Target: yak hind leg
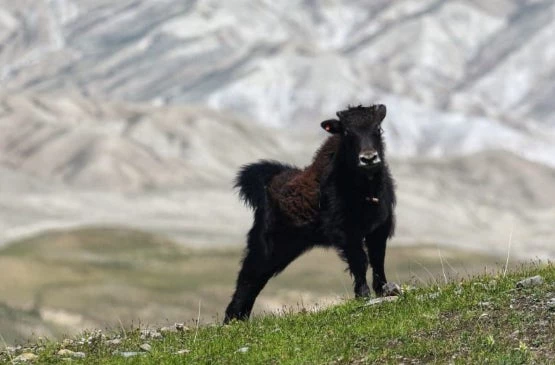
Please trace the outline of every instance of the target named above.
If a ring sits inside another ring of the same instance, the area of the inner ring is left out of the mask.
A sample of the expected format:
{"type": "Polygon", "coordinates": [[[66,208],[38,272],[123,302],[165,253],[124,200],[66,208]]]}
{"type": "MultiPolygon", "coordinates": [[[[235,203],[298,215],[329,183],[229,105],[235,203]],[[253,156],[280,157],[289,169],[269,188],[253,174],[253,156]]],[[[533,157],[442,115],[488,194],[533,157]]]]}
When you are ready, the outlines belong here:
{"type": "Polygon", "coordinates": [[[268,258],[264,251],[263,247],[249,245],[246,250],[246,254],[239,272],[236,284],[236,289],[229,304],[226,309],[224,323],[227,323],[233,319],[242,320],[248,319],[257,296],[264,287],[273,274],[273,272],[270,267],[268,258]]]}
{"type": "Polygon", "coordinates": [[[234,319],[241,320],[245,320],[249,318],[257,296],[264,287],[270,278],[276,275],[284,269],[296,258],[306,250],[307,246],[303,245],[298,242],[275,236],[271,236],[266,238],[269,244],[263,247],[272,247],[269,251],[265,249],[260,249],[264,246],[250,242],[243,264],[238,276],[236,290],[228,307],[225,314],[224,323],[227,323],[234,319]]]}

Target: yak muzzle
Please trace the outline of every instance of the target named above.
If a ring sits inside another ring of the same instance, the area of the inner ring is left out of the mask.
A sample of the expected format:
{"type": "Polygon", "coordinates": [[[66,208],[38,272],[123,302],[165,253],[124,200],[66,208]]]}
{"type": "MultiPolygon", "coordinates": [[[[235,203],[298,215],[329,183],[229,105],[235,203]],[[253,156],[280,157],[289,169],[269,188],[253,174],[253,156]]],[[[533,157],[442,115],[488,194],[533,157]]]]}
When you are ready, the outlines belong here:
{"type": "Polygon", "coordinates": [[[381,162],[379,155],[376,151],[366,151],[359,154],[359,161],[358,163],[359,167],[369,168],[378,166],[381,162]]]}

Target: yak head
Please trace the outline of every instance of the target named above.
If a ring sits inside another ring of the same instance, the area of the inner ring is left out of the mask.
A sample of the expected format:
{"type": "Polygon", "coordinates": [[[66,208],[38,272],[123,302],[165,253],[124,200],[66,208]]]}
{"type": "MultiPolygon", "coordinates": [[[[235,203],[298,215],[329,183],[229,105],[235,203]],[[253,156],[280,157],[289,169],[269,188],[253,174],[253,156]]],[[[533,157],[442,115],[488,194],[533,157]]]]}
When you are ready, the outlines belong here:
{"type": "Polygon", "coordinates": [[[322,128],[331,134],[335,134],[341,136],[341,143],[343,148],[345,161],[350,167],[363,172],[368,175],[372,175],[382,167],[384,162],[384,145],[381,124],[386,115],[386,106],[379,104],[367,107],[360,106],[352,107],[336,113],[338,118],[324,121],[321,124],[322,128]]]}

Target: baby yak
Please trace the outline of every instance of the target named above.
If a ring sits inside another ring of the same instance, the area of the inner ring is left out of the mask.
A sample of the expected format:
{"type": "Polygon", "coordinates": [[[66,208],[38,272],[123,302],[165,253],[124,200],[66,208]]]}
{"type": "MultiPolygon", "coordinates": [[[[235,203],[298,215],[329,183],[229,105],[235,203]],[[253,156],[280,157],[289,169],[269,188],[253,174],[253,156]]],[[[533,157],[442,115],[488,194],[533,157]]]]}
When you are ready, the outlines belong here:
{"type": "Polygon", "coordinates": [[[395,220],[394,212],[395,202],[394,184],[385,158],[381,124],[386,115],[386,108],[383,104],[368,107],[360,106],[337,112],[338,119],[323,120],[321,127],[331,134],[316,153],[311,165],[303,169],[273,161],[262,161],[244,166],[239,172],[236,181],[241,197],[254,211],[254,223],[248,234],[246,251],[237,280],[235,292],[226,310],[224,323],[234,319],[245,319],[249,317],[256,298],[271,277],[279,273],[298,256],[315,246],[334,247],[347,263],[354,280],[354,292],[357,297],[370,296],[366,275],[369,260],[373,273],[373,288],[377,296],[383,295],[386,278],[384,271],[384,262],[387,238],[393,236],[395,220]]]}

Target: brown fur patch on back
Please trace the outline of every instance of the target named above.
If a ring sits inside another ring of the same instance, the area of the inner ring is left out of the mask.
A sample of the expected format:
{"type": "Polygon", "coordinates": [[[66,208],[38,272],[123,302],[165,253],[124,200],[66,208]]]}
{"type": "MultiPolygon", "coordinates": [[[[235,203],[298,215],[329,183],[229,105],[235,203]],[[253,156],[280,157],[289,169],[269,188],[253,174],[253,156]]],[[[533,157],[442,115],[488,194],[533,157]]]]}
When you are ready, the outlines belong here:
{"type": "Polygon", "coordinates": [[[308,166],[303,170],[288,170],[275,176],[272,180],[268,188],[269,193],[271,197],[278,206],[283,214],[290,220],[293,225],[300,226],[308,224],[315,221],[319,208],[320,182],[322,175],[331,162],[340,142],[340,137],[336,136],[332,136],[325,141],[315,154],[312,164],[308,166]]]}

